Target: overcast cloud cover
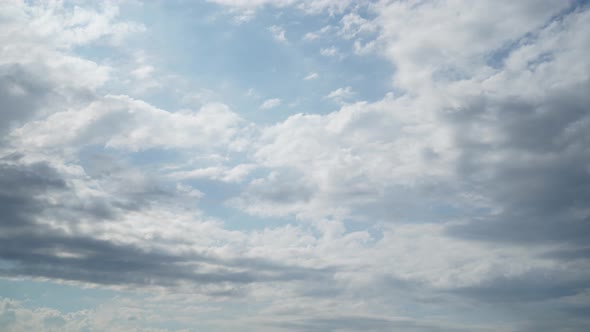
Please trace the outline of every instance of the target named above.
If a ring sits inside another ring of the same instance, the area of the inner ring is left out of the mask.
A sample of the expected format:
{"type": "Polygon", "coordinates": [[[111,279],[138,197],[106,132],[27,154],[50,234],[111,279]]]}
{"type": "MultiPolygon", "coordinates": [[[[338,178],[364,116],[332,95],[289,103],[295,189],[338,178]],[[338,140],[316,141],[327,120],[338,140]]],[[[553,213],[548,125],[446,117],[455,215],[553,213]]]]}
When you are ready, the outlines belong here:
{"type": "Polygon", "coordinates": [[[431,331],[582,332],[590,328],[590,2],[578,0],[369,0],[47,1],[0,0],[0,331],[376,331],[431,331]]]}

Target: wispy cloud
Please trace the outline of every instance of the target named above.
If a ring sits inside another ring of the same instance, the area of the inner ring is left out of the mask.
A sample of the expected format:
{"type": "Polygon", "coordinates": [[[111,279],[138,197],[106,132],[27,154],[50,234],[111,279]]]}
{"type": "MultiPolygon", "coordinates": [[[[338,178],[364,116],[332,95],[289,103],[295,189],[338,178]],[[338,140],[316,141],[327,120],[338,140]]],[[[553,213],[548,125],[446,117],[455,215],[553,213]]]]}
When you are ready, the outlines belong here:
{"type": "Polygon", "coordinates": [[[313,32],[309,32],[304,35],[303,40],[309,41],[316,40],[320,38],[319,34],[313,32]]]}
{"type": "Polygon", "coordinates": [[[265,110],[271,109],[276,107],[280,106],[282,102],[281,99],[277,98],[271,98],[273,99],[268,99],[263,102],[260,107],[260,109],[265,110]]]}
{"type": "Polygon", "coordinates": [[[319,74],[315,72],[313,72],[309,74],[303,79],[306,80],[310,80],[317,79],[319,76],[319,74]]]}
{"type": "Polygon", "coordinates": [[[330,46],[332,47],[322,48],[320,49],[320,53],[322,56],[329,57],[335,57],[340,55],[341,54],[339,50],[334,46],[330,46]]]}
{"type": "Polygon", "coordinates": [[[355,95],[353,94],[355,94],[350,86],[346,86],[348,87],[339,88],[332,91],[327,95],[324,98],[329,99],[337,102],[341,102],[345,100],[349,99],[355,95]]]}

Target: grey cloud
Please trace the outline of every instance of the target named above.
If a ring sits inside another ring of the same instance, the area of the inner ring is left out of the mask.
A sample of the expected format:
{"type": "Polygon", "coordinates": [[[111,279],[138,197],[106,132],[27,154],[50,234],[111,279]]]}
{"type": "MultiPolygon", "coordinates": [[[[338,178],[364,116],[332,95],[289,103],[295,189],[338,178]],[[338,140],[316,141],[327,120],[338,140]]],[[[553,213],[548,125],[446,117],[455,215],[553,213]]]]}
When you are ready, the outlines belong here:
{"type": "Polygon", "coordinates": [[[47,75],[39,66],[19,64],[5,64],[0,66],[0,146],[7,146],[16,143],[11,141],[11,131],[41,117],[72,107],[77,107],[97,98],[93,92],[85,88],[59,86],[59,83],[46,79],[47,75]]]}
{"type": "MultiPolygon", "coordinates": [[[[566,313],[568,306],[559,301],[569,297],[583,296],[590,288],[587,272],[588,246],[590,239],[590,152],[588,148],[590,144],[590,81],[586,75],[585,80],[570,83],[564,78],[561,85],[549,85],[541,81],[527,82],[541,93],[533,94],[519,91],[473,95],[463,98],[461,107],[449,110],[443,117],[443,122],[453,130],[455,147],[460,154],[455,170],[457,186],[467,193],[473,193],[489,200],[489,211],[481,210],[477,216],[466,214],[460,217],[467,222],[447,227],[447,234],[456,238],[494,243],[500,246],[530,246],[536,249],[547,249],[537,258],[549,260],[557,266],[546,270],[536,269],[519,275],[495,277],[476,285],[455,289],[450,292],[465,299],[471,299],[492,305],[521,306],[514,310],[530,320],[533,314],[532,308],[541,303],[546,306],[538,312],[565,311],[559,318],[562,323],[554,325],[556,331],[583,330],[583,325],[569,324],[584,315],[574,309],[566,313]]],[[[543,66],[552,66],[560,58],[547,53],[543,58],[543,66]]],[[[533,323],[522,331],[536,330],[533,323]]]]}
{"type": "Polygon", "coordinates": [[[377,332],[384,331],[438,332],[450,332],[473,331],[473,328],[447,327],[443,324],[438,324],[413,321],[414,320],[397,320],[364,316],[339,316],[341,317],[308,318],[297,321],[287,321],[274,324],[279,327],[295,331],[316,332],[341,331],[373,331],[377,332]]]}
{"type": "Polygon", "coordinates": [[[584,319],[572,319],[571,317],[555,316],[548,317],[546,316],[540,316],[535,319],[531,319],[528,323],[522,324],[514,330],[518,332],[569,332],[588,331],[590,328],[590,323],[584,319]]]}
{"type": "Polygon", "coordinates": [[[47,205],[36,197],[39,193],[43,193],[51,189],[58,190],[63,190],[65,187],[65,181],[60,177],[56,171],[45,163],[38,163],[32,164],[26,167],[20,164],[1,162],[8,160],[16,160],[21,159],[19,155],[14,154],[4,157],[0,161],[0,208],[2,212],[0,225],[6,233],[10,228],[18,228],[20,229],[33,226],[33,215],[42,211],[47,205]]]}
{"type": "Polygon", "coordinates": [[[556,299],[575,295],[590,288],[590,282],[583,276],[572,276],[568,274],[559,273],[555,271],[539,270],[535,270],[516,276],[510,277],[506,276],[502,276],[486,281],[481,284],[472,286],[459,288],[452,291],[453,293],[472,298],[486,302],[529,302],[556,299]]]}
{"type": "MultiPolygon", "coordinates": [[[[590,215],[588,211],[590,204],[590,154],[587,148],[590,144],[590,94],[590,80],[581,84],[547,90],[544,96],[533,100],[517,96],[506,98],[480,96],[467,101],[464,109],[454,110],[447,119],[455,133],[456,143],[462,154],[457,168],[458,180],[467,192],[475,192],[489,199],[494,206],[495,213],[481,213],[478,217],[466,216],[467,223],[450,226],[447,230],[449,235],[463,239],[508,245],[529,245],[538,248],[548,245],[561,247],[538,257],[554,261],[561,268],[549,270],[535,270],[516,276],[497,277],[477,285],[453,290],[454,294],[489,303],[521,303],[526,306],[533,302],[549,302],[587,292],[590,287],[584,266],[588,257],[587,245],[590,240],[590,215]],[[496,136],[492,143],[481,140],[480,128],[489,128],[496,136]]],[[[553,311],[565,307],[561,304],[553,303],[553,311]]],[[[523,314],[527,313],[528,307],[517,309],[523,314]]],[[[575,319],[573,312],[566,319],[575,319]]]]}
{"type": "Polygon", "coordinates": [[[237,207],[255,215],[285,215],[294,212],[294,207],[302,204],[306,204],[310,203],[316,194],[316,186],[303,179],[302,175],[292,171],[286,171],[279,173],[271,173],[268,177],[256,179],[248,184],[242,192],[229,201],[230,205],[237,207]]]}
{"type": "Polygon", "coordinates": [[[0,310],[1,310],[0,315],[0,326],[5,326],[3,327],[9,326],[16,323],[17,322],[17,318],[15,313],[10,307],[6,308],[6,306],[3,306],[0,310]]]}
{"type": "Polygon", "coordinates": [[[293,177],[281,174],[278,178],[272,178],[269,182],[251,184],[249,194],[262,200],[270,202],[274,204],[288,204],[309,201],[314,192],[313,187],[297,181],[293,181],[294,173],[293,177]]]}
{"type": "Polygon", "coordinates": [[[39,80],[37,75],[33,75],[22,66],[18,65],[0,65],[0,134],[3,140],[8,130],[31,117],[43,104],[50,95],[52,91],[51,86],[46,82],[39,80]]]}
{"type": "Polygon", "coordinates": [[[87,158],[83,165],[85,174],[98,183],[106,195],[96,195],[89,197],[81,197],[76,194],[76,188],[69,186],[68,191],[68,198],[61,200],[60,204],[46,207],[44,213],[57,219],[75,221],[81,214],[98,222],[105,220],[115,220],[127,212],[144,210],[158,203],[180,200],[178,192],[160,181],[158,177],[141,171],[125,162],[124,158],[115,154],[96,153],[92,156],[87,158]]]}
{"type": "Polygon", "coordinates": [[[584,244],[590,241],[590,216],[585,210],[590,204],[590,154],[586,148],[590,143],[590,114],[588,110],[590,81],[583,85],[570,87],[566,90],[551,91],[543,100],[532,101],[515,98],[511,100],[497,100],[482,97],[465,109],[454,113],[451,120],[457,134],[457,141],[463,152],[458,170],[469,189],[484,194],[501,207],[501,213],[480,218],[466,225],[450,227],[450,234],[466,238],[494,241],[543,243],[548,242],[560,242],[574,244],[584,244]],[[500,134],[501,140],[495,144],[484,144],[475,139],[473,129],[478,126],[490,127],[500,134]],[[492,154],[507,156],[497,162],[490,162],[485,158],[492,154]]]}
{"type": "Polygon", "coordinates": [[[18,236],[3,237],[0,246],[0,257],[11,264],[8,268],[2,269],[2,275],[10,276],[44,277],[54,279],[79,281],[105,285],[132,285],[145,286],[150,285],[175,286],[180,280],[200,284],[219,284],[223,283],[244,284],[267,281],[287,281],[313,278],[315,273],[320,276],[321,272],[311,269],[295,268],[278,264],[269,265],[265,268],[245,269],[243,262],[232,266],[232,262],[196,254],[176,255],[144,250],[128,245],[122,245],[107,241],[98,240],[86,237],[74,237],[63,234],[49,234],[46,229],[42,234],[26,234],[18,236]],[[203,271],[199,263],[205,263],[218,267],[212,271],[203,271]],[[62,257],[58,255],[58,250],[78,254],[74,257],[62,257]]]}
{"type": "Polygon", "coordinates": [[[18,276],[41,277],[62,280],[71,280],[106,285],[146,286],[150,285],[173,286],[182,281],[198,284],[220,284],[227,283],[241,285],[271,281],[294,281],[321,278],[326,276],[329,270],[303,268],[267,262],[264,267],[250,268],[247,261],[234,261],[200,255],[195,253],[176,255],[150,250],[143,250],[130,245],[122,245],[107,241],[98,240],[86,237],[74,237],[63,234],[48,234],[46,230],[43,234],[26,234],[9,238],[3,237],[0,247],[0,258],[12,264],[7,268],[1,269],[4,276],[18,276]],[[78,254],[74,257],[59,257],[58,250],[78,254]],[[203,270],[202,263],[216,267],[212,270],[203,270]]]}
{"type": "MultiPolygon", "coordinates": [[[[173,194],[156,181],[140,177],[133,181],[124,169],[107,160],[90,176],[109,189],[107,197],[78,197],[72,183],[47,163],[25,164],[18,155],[6,156],[0,163],[0,275],[11,277],[41,277],[106,285],[147,286],[151,285],[174,286],[180,284],[232,286],[203,292],[212,297],[243,297],[247,285],[264,282],[299,282],[294,288],[299,295],[311,297],[338,297],[338,301],[363,300],[392,304],[407,301],[416,307],[428,301],[445,303],[449,297],[456,296],[466,301],[473,299],[493,305],[545,303],[588,292],[590,284],[582,274],[590,240],[590,216],[587,211],[590,201],[590,111],[590,83],[557,88],[549,88],[537,99],[520,97],[516,90],[513,97],[478,96],[465,101],[465,108],[455,110],[443,120],[455,132],[456,148],[461,153],[456,184],[422,178],[417,189],[389,187],[363,177],[338,178],[337,193],[327,193],[343,206],[371,219],[407,219],[432,221],[433,216],[447,219],[440,210],[465,190],[487,197],[501,212],[473,219],[464,208],[455,214],[470,220],[467,224],[449,227],[447,232],[457,238],[505,244],[560,244],[563,249],[548,253],[540,258],[559,261],[561,272],[537,270],[513,277],[498,277],[472,286],[453,289],[440,296],[428,284],[388,278],[362,289],[351,289],[333,279],[336,267],[312,268],[284,264],[260,258],[229,259],[196,252],[176,253],[126,244],[75,233],[77,221],[82,218],[96,222],[115,220],[130,211],[141,211],[173,194]],[[67,233],[39,222],[44,217],[67,222],[75,232],[67,233]],[[481,127],[492,129],[500,138],[492,143],[480,140],[481,127]],[[47,198],[54,193],[68,198],[57,203],[47,198]]],[[[42,109],[54,91],[20,66],[0,67],[0,137],[42,109]]],[[[470,328],[451,327],[441,324],[358,315],[317,317],[313,315],[271,324],[275,327],[301,331],[474,331],[470,328]]],[[[272,209],[313,202],[318,196],[315,185],[300,180],[303,176],[285,173],[275,178],[251,184],[241,198],[246,206],[267,204],[272,209]]],[[[122,103],[112,115],[101,116],[68,144],[78,147],[87,143],[105,142],[116,132],[126,132],[133,126],[141,126],[140,120],[127,127],[126,103],[122,103]]],[[[583,330],[588,324],[576,325],[574,318],[587,314],[587,306],[571,307],[552,304],[550,308],[565,311],[554,317],[570,321],[548,324],[552,328],[533,323],[522,327],[523,331],[554,331],[583,330]]],[[[368,132],[376,131],[381,119],[368,111],[367,118],[355,119],[356,123],[368,132]]],[[[555,61],[556,57],[548,51],[531,63],[531,68],[555,61]]],[[[383,134],[367,135],[369,142],[388,138],[395,127],[389,124],[383,134]]],[[[425,148],[423,157],[434,165],[438,154],[425,148]]],[[[0,324],[15,319],[1,314],[0,324]]],[[[159,146],[156,142],[136,147],[159,146]]],[[[148,132],[160,133],[148,125],[148,132]]],[[[121,135],[123,144],[129,137],[121,135]]],[[[45,149],[62,149],[58,146],[45,149]]]]}
{"type": "Polygon", "coordinates": [[[585,260],[590,259],[590,247],[582,247],[580,248],[571,248],[551,251],[544,254],[543,257],[556,259],[568,261],[579,260],[585,260]]]}
{"type": "MultiPolygon", "coordinates": [[[[18,156],[13,156],[0,163],[0,207],[4,210],[0,219],[0,258],[3,262],[0,272],[3,276],[13,276],[44,277],[53,279],[78,281],[107,285],[132,285],[141,286],[154,285],[173,286],[182,281],[198,284],[231,284],[244,285],[258,282],[307,280],[330,277],[332,270],[297,267],[260,259],[249,258],[227,259],[195,253],[172,254],[152,249],[144,249],[111,241],[96,239],[86,235],[67,233],[38,222],[39,218],[52,211],[56,207],[43,197],[59,191],[71,190],[58,172],[46,163],[23,164],[18,156]]],[[[68,212],[69,222],[75,226],[75,215],[80,218],[90,214],[98,221],[105,212],[96,213],[95,209],[76,209],[68,212]]],[[[107,213],[110,217],[116,213],[107,213]]]]}

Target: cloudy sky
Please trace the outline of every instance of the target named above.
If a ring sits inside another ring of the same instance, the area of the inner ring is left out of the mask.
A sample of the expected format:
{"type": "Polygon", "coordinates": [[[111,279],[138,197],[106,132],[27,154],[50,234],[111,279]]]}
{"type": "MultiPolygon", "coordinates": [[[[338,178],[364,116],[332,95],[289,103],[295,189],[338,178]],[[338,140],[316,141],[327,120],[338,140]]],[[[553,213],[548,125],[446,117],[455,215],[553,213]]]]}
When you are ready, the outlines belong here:
{"type": "Polygon", "coordinates": [[[5,331],[163,331],[314,332],[347,331],[468,332],[590,331],[590,2],[577,0],[370,0],[50,1],[0,0],[0,330],[5,331]]]}

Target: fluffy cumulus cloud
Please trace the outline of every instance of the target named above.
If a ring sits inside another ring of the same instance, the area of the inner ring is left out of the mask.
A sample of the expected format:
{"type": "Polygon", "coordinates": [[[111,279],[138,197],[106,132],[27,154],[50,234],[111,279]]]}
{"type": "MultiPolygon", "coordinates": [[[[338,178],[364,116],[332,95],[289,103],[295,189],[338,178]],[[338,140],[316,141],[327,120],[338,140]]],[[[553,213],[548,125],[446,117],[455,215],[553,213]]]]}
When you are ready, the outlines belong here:
{"type": "Polygon", "coordinates": [[[217,0],[198,5],[179,2],[167,7],[146,3],[39,2],[7,1],[0,10],[0,264],[0,330],[15,331],[492,331],[585,331],[589,329],[590,287],[590,59],[590,7],[586,1],[493,1],[441,0],[417,1],[243,1],[217,0]],[[72,309],[33,291],[37,286],[43,295],[58,293],[76,306],[72,309]],[[208,98],[187,109],[186,99],[207,90],[208,98]],[[35,285],[23,296],[9,289],[20,285],[35,285]],[[279,97],[265,100],[251,93],[243,97],[246,90],[279,97]],[[236,18],[238,24],[221,24],[224,14],[236,18]],[[238,59],[232,55],[242,48],[254,51],[238,59]],[[163,29],[151,14],[176,27],[163,29]],[[284,105],[290,105],[281,112],[261,112],[284,105]],[[132,14],[139,8],[151,13],[145,17],[132,14]],[[206,12],[198,20],[183,15],[206,12]]]}
{"type": "Polygon", "coordinates": [[[197,111],[189,111],[172,113],[159,109],[142,101],[123,96],[107,95],[88,104],[83,110],[73,109],[54,113],[42,120],[32,121],[13,132],[15,139],[21,141],[21,144],[35,148],[46,148],[79,144],[99,144],[108,148],[131,150],[135,151],[153,148],[188,148],[195,147],[212,148],[216,146],[239,148],[235,144],[241,121],[240,117],[223,104],[207,104],[197,111]],[[56,132],[63,132],[60,136],[52,135],[56,132]]]}

